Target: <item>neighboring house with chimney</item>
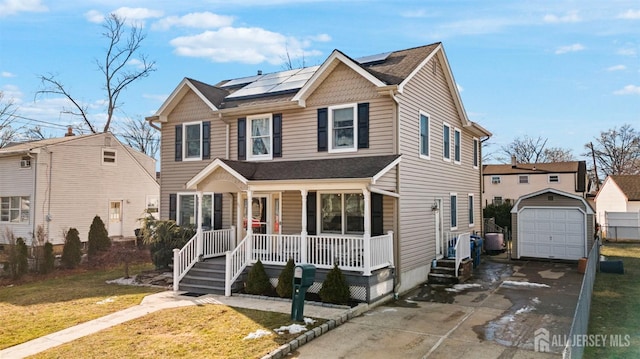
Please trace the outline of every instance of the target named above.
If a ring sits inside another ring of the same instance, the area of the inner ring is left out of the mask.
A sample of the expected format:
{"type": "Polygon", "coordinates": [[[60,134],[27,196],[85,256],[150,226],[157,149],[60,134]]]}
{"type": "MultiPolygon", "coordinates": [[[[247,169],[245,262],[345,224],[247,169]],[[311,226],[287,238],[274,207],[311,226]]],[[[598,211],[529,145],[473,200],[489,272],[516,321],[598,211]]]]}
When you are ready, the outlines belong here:
{"type": "Polygon", "coordinates": [[[483,166],[483,207],[489,204],[515,203],[520,197],[549,188],[585,198],[588,191],[588,179],[585,161],[578,161],[543,163],[516,163],[514,158],[511,164],[488,164],[483,166]]]}
{"type": "Polygon", "coordinates": [[[82,243],[87,241],[89,228],[96,214],[103,220],[111,237],[133,237],[135,228],[140,226],[138,220],[146,211],[158,212],[159,186],[155,178],[155,159],[120,143],[111,133],[75,135],[70,130],[65,137],[18,143],[0,149],[0,244],[7,243],[6,234],[9,229],[16,237],[23,237],[29,246],[38,226],[42,226],[52,244],[61,246],[64,242],[63,233],[71,227],[78,229],[82,243]]]}
{"type": "Polygon", "coordinates": [[[290,257],[297,263],[313,264],[318,270],[311,292],[317,292],[327,271],[336,263],[345,273],[354,299],[371,302],[393,293],[404,292],[427,280],[433,259],[444,256],[444,239],[481,231],[480,142],[491,134],[467,117],[441,43],[354,59],[337,50],[318,66],[221,81],[213,85],[188,78],[182,80],[154,116],[147,118],[152,124],[161,126],[161,219],[175,219],[179,225],[195,225],[199,232],[174,258],[174,289],[231,293],[231,284],[259,259],[274,282],[290,257]],[[194,272],[209,262],[219,261],[226,274],[217,279],[194,272]]]}
{"type": "Polygon", "coordinates": [[[640,239],[640,175],[610,175],[605,180],[602,186],[595,197],[596,211],[596,220],[601,226],[605,238],[612,239],[640,239]]]}

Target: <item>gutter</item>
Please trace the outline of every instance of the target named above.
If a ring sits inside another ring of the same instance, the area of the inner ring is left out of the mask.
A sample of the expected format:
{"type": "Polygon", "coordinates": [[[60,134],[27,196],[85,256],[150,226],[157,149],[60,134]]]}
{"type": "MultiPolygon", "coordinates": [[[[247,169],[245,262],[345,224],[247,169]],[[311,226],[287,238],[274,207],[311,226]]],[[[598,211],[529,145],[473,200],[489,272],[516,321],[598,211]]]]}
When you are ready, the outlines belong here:
{"type": "Polygon", "coordinates": [[[145,117],[145,120],[148,121],[150,126],[155,129],[159,131],[161,131],[161,128],[154,124],[154,122],[159,121],[159,116],[148,116],[150,117],[145,117]]]}

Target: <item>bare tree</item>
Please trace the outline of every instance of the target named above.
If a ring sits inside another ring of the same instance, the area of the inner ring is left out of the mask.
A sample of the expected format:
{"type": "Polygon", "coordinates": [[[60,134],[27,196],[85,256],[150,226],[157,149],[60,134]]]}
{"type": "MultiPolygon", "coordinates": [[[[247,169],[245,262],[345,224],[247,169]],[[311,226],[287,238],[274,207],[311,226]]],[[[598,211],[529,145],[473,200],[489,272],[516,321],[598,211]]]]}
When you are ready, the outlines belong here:
{"type": "Polygon", "coordinates": [[[524,137],[515,139],[507,145],[501,147],[502,154],[506,155],[506,157],[498,157],[504,162],[508,162],[511,160],[511,156],[515,156],[516,161],[519,163],[539,163],[565,161],[570,161],[575,160],[571,150],[558,147],[547,148],[546,146],[548,139],[540,137],[532,138],[525,135],[524,137]]]}
{"type": "Polygon", "coordinates": [[[44,132],[43,127],[37,125],[31,128],[27,128],[24,132],[24,134],[27,139],[31,141],[37,141],[46,139],[51,137],[50,135],[46,135],[44,132]]]}
{"type": "MultiPolygon", "coordinates": [[[[120,95],[131,83],[141,78],[147,77],[151,72],[155,71],[155,61],[151,61],[144,55],[139,53],[141,44],[146,37],[141,28],[135,25],[130,27],[130,31],[126,34],[125,20],[112,12],[105,20],[103,36],[109,41],[103,61],[95,60],[98,68],[104,76],[104,89],[106,93],[107,109],[106,107],[107,117],[102,132],[108,132],[114,113],[122,104],[119,100],[120,95]],[[133,60],[137,61],[136,66],[130,66],[133,60]]],[[[75,99],[67,90],[62,82],[56,79],[55,75],[40,75],[43,87],[35,95],[61,95],[67,98],[73,105],[73,110],[64,111],[81,117],[92,133],[98,133],[96,126],[88,117],[88,107],[75,99]]]]}
{"type": "Polygon", "coordinates": [[[155,157],[159,149],[159,141],[158,132],[151,127],[147,121],[142,118],[128,120],[122,127],[122,132],[120,137],[122,137],[127,145],[144,153],[151,157],[155,157]]]}
{"type": "Polygon", "coordinates": [[[4,148],[8,144],[13,141],[18,133],[18,128],[12,125],[15,119],[14,115],[17,110],[17,107],[13,99],[5,99],[4,92],[0,91],[0,148],[4,148]]]}
{"type": "Polygon", "coordinates": [[[604,178],[609,175],[620,175],[625,174],[636,175],[640,174],[640,133],[633,128],[628,123],[619,128],[615,127],[606,131],[601,132],[599,137],[595,137],[595,143],[591,142],[584,145],[590,152],[583,154],[586,156],[592,156],[597,164],[597,169],[605,174],[604,178]]]}

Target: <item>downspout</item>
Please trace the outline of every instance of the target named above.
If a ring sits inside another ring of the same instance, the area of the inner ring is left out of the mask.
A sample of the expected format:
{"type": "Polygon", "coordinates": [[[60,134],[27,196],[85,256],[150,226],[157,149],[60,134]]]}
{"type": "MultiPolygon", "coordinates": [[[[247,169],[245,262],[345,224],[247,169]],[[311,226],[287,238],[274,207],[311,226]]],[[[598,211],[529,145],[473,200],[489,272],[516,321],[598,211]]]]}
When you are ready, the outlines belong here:
{"type": "Polygon", "coordinates": [[[230,124],[228,123],[226,123],[226,134],[225,159],[227,159],[227,161],[230,157],[230,151],[229,147],[230,143],[230,124]]]}
{"type": "MultiPolygon", "coordinates": [[[[32,153],[28,153],[29,157],[34,160],[35,164],[31,166],[34,168],[33,181],[33,198],[30,199],[30,205],[32,208],[30,209],[31,213],[32,229],[32,233],[36,234],[36,214],[35,205],[37,202],[37,196],[36,198],[37,190],[37,167],[38,169],[37,154],[35,157],[32,153]]],[[[47,237],[48,239],[48,232],[47,237]]]]}
{"type": "MultiPolygon", "coordinates": [[[[394,285],[393,294],[396,301],[399,297],[399,290],[401,286],[401,269],[400,240],[401,229],[400,228],[400,205],[401,197],[398,197],[395,202],[396,203],[394,207],[395,211],[394,226],[396,230],[395,239],[393,242],[394,254],[394,261],[395,267],[394,272],[394,285]]],[[[399,106],[400,100],[396,97],[395,90],[389,90],[389,94],[393,102],[394,109],[393,114],[393,133],[395,144],[395,153],[400,155],[400,139],[399,106]]],[[[400,193],[400,163],[397,164],[396,171],[396,190],[399,195],[400,193]]]]}
{"type": "Polygon", "coordinates": [[[480,191],[480,212],[481,216],[480,229],[480,235],[483,236],[484,234],[484,215],[483,211],[484,201],[484,189],[483,166],[483,160],[482,162],[483,157],[482,153],[483,143],[490,139],[490,135],[485,138],[480,140],[478,152],[479,153],[479,157],[478,161],[479,165],[479,169],[480,191]]]}

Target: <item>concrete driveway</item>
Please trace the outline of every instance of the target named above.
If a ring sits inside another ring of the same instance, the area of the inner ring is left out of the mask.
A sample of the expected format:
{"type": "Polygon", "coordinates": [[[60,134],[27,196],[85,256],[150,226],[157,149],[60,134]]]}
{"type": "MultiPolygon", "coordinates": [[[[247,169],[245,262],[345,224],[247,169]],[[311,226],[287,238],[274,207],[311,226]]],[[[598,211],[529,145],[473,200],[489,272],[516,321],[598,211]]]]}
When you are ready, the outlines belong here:
{"type": "Polygon", "coordinates": [[[493,257],[483,257],[483,262],[466,283],[454,286],[436,286],[424,285],[394,302],[379,306],[359,317],[355,318],[289,354],[289,358],[536,358],[560,358],[563,347],[551,345],[549,352],[534,351],[534,332],[541,328],[547,329],[549,336],[569,334],[583,275],[577,272],[577,263],[550,261],[509,261],[502,255],[493,257]]]}

